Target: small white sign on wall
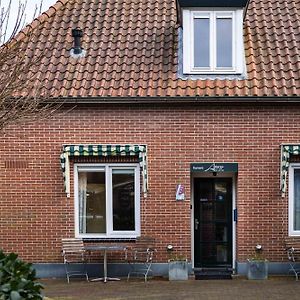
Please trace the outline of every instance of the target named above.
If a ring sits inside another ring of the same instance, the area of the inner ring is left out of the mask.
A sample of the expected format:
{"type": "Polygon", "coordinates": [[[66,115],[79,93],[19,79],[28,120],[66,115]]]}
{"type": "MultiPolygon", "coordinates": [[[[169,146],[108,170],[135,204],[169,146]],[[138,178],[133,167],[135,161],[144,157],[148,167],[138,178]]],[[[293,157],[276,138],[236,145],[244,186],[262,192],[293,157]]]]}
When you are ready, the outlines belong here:
{"type": "Polygon", "coordinates": [[[176,199],[177,201],[181,201],[185,200],[185,188],[182,184],[178,184],[176,188],[176,199]]]}

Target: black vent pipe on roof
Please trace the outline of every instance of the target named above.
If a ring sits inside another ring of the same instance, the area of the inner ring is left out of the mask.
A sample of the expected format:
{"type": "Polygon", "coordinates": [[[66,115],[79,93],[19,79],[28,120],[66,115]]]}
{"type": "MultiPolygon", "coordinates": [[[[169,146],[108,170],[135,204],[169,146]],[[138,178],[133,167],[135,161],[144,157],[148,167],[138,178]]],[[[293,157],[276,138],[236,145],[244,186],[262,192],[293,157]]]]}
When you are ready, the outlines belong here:
{"type": "Polygon", "coordinates": [[[74,42],[73,53],[76,55],[82,54],[83,50],[81,46],[81,39],[83,35],[83,31],[79,28],[76,28],[72,29],[72,37],[74,38],[74,42]]]}

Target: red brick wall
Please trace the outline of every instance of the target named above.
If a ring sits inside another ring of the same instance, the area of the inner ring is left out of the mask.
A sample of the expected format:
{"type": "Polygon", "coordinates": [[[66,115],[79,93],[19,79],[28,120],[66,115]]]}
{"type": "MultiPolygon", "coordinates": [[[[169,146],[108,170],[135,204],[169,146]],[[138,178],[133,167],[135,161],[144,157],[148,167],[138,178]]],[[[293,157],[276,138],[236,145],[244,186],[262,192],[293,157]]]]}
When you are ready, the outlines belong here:
{"type": "Polygon", "coordinates": [[[159,261],[167,261],[166,244],[173,244],[180,254],[191,255],[190,162],[237,162],[239,166],[237,185],[237,203],[239,215],[237,230],[238,260],[242,261],[253,254],[254,246],[258,243],[263,244],[267,257],[272,261],[282,261],[285,257],[282,246],[283,239],[287,234],[287,199],[282,199],[279,192],[280,144],[286,142],[300,142],[300,110],[296,107],[214,107],[192,106],[183,108],[175,105],[161,106],[134,106],[130,108],[124,106],[78,107],[72,111],[43,122],[12,127],[6,130],[5,135],[1,140],[0,153],[1,157],[0,194],[0,247],[7,251],[16,251],[24,258],[33,262],[60,262],[60,241],[62,237],[74,236],[74,200],[65,196],[59,158],[62,144],[90,143],[95,144],[148,144],[149,182],[149,193],[147,198],[141,200],[142,212],[142,233],[156,237],[159,261]],[[186,186],[186,200],[182,202],[175,202],[175,187],[179,182],[186,186]]]}

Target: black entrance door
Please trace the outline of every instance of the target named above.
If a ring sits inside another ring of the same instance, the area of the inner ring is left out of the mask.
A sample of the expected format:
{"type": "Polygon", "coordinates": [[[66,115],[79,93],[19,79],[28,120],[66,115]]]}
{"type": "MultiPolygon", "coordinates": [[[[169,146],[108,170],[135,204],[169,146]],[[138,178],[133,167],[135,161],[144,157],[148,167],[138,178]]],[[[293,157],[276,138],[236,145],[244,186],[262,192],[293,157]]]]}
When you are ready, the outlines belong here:
{"type": "Polygon", "coordinates": [[[195,267],[232,267],[232,178],[194,178],[194,251],[195,267]]]}

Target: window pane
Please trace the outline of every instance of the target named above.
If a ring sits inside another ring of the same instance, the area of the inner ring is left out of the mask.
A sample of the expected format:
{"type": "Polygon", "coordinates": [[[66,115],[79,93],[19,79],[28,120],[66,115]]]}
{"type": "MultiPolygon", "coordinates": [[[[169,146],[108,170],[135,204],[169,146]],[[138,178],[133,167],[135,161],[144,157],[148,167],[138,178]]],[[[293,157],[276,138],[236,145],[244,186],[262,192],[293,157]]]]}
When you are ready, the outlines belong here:
{"type": "Polygon", "coordinates": [[[217,67],[232,67],[232,19],[223,19],[219,18],[218,20],[217,18],[217,67]]]}
{"type": "Polygon", "coordinates": [[[135,231],[135,201],[134,174],[134,170],[126,170],[113,170],[112,173],[113,195],[113,230],[120,231],[135,231]]]}
{"type": "Polygon", "coordinates": [[[79,233],[106,233],[106,200],[105,179],[105,175],[104,171],[102,172],[79,172],[78,177],[79,175],[79,233]]]}
{"type": "Polygon", "coordinates": [[[294,230],[300,230],[300,169],[295,169],[294,172],[294,230]]]}
{"type": "Polygon", "coordinates": [[[209,67],[210,54],[209,43],[210,30],[209,19],[204,19],[200,18],[202,19],[194,19],[194,67],[209,67]]]}

